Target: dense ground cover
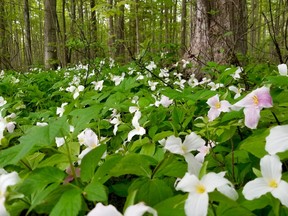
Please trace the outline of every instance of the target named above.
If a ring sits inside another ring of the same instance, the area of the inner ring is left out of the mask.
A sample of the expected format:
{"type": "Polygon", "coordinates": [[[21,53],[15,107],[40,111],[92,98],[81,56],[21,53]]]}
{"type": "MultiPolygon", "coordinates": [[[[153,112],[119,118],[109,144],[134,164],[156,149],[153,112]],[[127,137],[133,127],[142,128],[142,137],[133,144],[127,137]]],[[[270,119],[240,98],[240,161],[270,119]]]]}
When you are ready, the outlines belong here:
{"type": "Polygon", "coordinates": [[[207,78],[199,81],[192,76],[185,80],[175,71],[169,71],[157,61],[119,66],[111,59],[105,59],[89,65],[79,65],[75,67],[50,71],[36,69],[23,73],[8,71],[1,71],[0,94],[1,115],[0,120],[0,165],[1,169],[0,182],[0,215],[88,215],[102,215],[98,212],[113,211],[108,215],[118,215],[123,211],[127,215],[141,215],[145,210],[155,215],[207,215],[288,215],[288,196],[285,192],[288,188],[287,164],[288,132],[287,122],[288,96],[288,79],[285,65],[278,66],[264,65],[251,65],[244,68],[230,68],[209,63],[205,70],[207,78]]]}

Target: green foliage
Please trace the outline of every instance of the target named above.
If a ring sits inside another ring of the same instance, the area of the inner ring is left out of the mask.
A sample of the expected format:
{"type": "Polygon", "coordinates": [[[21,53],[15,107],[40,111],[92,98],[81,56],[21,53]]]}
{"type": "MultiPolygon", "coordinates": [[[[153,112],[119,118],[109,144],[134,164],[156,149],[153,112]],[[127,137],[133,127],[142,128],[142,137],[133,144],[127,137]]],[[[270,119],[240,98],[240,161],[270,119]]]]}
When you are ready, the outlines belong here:
{"type": "MultiPolygon", "coordinates": [[[[188,172],[187,158],[180,154],[174,154],[165,149],[165,140],[173,135],[184,140],[185,136],[193,132],[202,137],[206,144],[207,150],[199,178],[210,172],[218,173],[225,171],[225,177],[235,186],[239,199],[234,201],[217,191],[209,193],[208,215],[250,215],[273,214],[285,215],[288,209],[277,200],[268,194],[254,200],[245,200],[242,194],[243,188],[247,182],[261,176],[259,162],[267,153],[265,149],[266,140],[271,128],[279,124],[288,124],[286,110],[288,106],[286,77],[281,77],[275,73],[271,75],[267,66],[248,66],[243,79],[235,80],[232,76],[238,68],[227,69],[210,61],[206,69],[216,84],[222,83],[224,87],[213,89],[209,80],[196,83],[190,80],[185,83],[184,87],[179,84],[179,76],[168,72],[169,78],[163,83],[164,78],[159,76],[160,68],[156,67],[149,72],[145,69],[151,62],[144,63],[144,66],[132,64],[119,67],[106,59],[105,63],[95,63],[94,72],[84,66],[47,72],[41,71],[26,74],[14,72],[6,75],[0,85],[0,94],[7,102],[1,108],[0,120],[4,126],[0,149],[0,166],[9,172],[17,171],[22,179],[16,186],[8,189],[6,207],[12,216],[25,213],[33,215],[86,215],[98,202],[115,205],[118,210],[126,209],[131,205],[143,202],[157,210],[159,216],[185,215],[184,205],[189,194],[175,189],[177,182],[188,172]],[[207,103],[208,99],[218,94],[220,99],[233,104],[242,99],[253,90],[264,85],[269,85],[273,102],[273,108],[265,108],[260,111],[261,118],[256,129],[251,130],[245,126],[243,109],[222,113],[212,122],[207,115],[210,108],[207,103]],[[235,94],[227,89],[232,85],[246,89],[239,98],[234,99],[235,94]],[[21,84],[11,84],[12,76],[16,76],[21,80],[21,84]],[[146,133],[137,133],[128,141],[128,135],[133,131],[139,132],[143,128],[146,133]],[[96,89],[95,82],[103,80],[103,90],[96,89]],[[71,86],[75,86],[80,96],[75,97],[75,92],[66,90],[71,86]],[[15,124],[14,132],[8,131],[7,123],[15,124]],[[91,136],[80,137],[89,127],[91,136]],[[154,91],[148,81],[158,82],[154,91]],[[39,122],[46,122],[47,126],[39,126],[39,122]],[[259,70],[263,70],[263,77],[258,75],[259,70]],[[86,154],[83,158],[79,157],[84,150],[86,154]],[[137,112],[141,112],[141,117],[137,120],[137,112]],[[63,141],[62,145],[58,143],[60,137],[63,141]],[[171,100],[164,102],[164,96],[171,100]],[[83,92],[78,87],[83,84],[83,92]],[[10,116],[14,112],[16,117],[10,116]]],[[[278,155],[283,161],[288,158],[286,151],[278,155]]],[[[189,152],[196,156],[201,150],[197,149],[189,152]]],[[[283,169],[283,179],[287,180],[287,172],[283,169]]]]}

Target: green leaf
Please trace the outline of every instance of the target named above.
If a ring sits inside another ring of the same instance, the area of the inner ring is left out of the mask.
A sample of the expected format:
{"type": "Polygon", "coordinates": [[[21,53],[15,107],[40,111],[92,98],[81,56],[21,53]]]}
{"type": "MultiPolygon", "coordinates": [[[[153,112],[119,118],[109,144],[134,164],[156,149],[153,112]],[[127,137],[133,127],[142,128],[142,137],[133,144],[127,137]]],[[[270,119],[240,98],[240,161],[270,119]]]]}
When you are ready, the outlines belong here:
{"type": "Polygon", "coordinates": [[[61,184],[65,176],[65,173],[57,168],[53,167],[44,167],[42,168],[38,168],[31,172],[31,173],[24,181],[20,186],[19,191],[24,194],[29,195],[35,192],[37,192],[37,190],[41,190],[47,186],[47,185],[52,183],[56,183],[61,184]]]}
{"type": "Polygon", "coordinates": [[[72,124],[75,128],[74,133],[78,133],[79,132],[83,129],[87,127],[87,125],[92,119],[96,119],[97,118],[101,110],[103,106],[104,105],[98,104],[87,108],[74,110],[68,115],[71,115],[72,117],[72,124]]]}
{"type": "Polygon", "coordinates": [[[247,151],[259,158],[265,157],[264,156],[268,153],[265,151],[266,137],[269,135],[270,129],[265,129],[267,130],[258,130],[240,143],[240,149],[246,150],[247,151]]]}
{"type": "Polygon", "coordinates": [[[143,145],[141,149],[140,154],[148,155],[149,156],[153,156],[155,152],[155,144],[153,143],[150,143],[143,145]]]}
{"type": "Polygon", "coordinates": [[[177,195],[166,199],[152,207],[157,211],[157,212],[159,216],[163,215],[164,216],[184,216],[186,215],[184,211],[184,205],[187,198],[187,195],[177,195]]]}
{"type": "Polygon", "coordinates": [[[134,174],[134,175],[150,177],[152,173],[150,166],[158,164],[156,163],[158,162],[151,157],[144,155],[132,153],[129,154],[124,156],[114,168],[110,171],[110,175],[115,176],[119,176],[127,174],[134,174]]]}
{"type": "Polygon", "coordinates": [[[286,76],[273,76],[265,78],[268,80],[267,82],[272,84],[278,87],[283,86],[283,87],[287,87],[288,85],[288,77],[286,76]]]}
{"type": "Polygon", "coordinates": [[[86,186],[84,190],[87,200],[92,201],[102,202],[106,202],[108,198],[107,193],[107,191],[104,185],[94,179],[91,183],[86,186]]]}
{"type": "Polygon", "coordinates": [[[158,133],[153,137],[153,141],[156,142],[160,140],[168,137],[169,136],[174,135],[174,132],[172,131],[163,131],[159,133],[158,133]]]}
{"type": "Polygon", "coordinates": [[[148,137],[144,137],[146,138],[135,140],[137,141],[134,141],[130,149],[132,151],[133,151],[137,148],[141,147],[146,144],[149,144],[150,142],[149,138],[148,137]]]}
{"type": "Polygon", "coordinates": [[[95,172],[96,167],[97,167],[100,160],[106,150],[106,145],[103,144],[95,148],[89,152],[85,155],[81,162],[81,180],[85,182],[86,182],[90,181],[93,176],[95,172]]]}
{"type": "Polygon", "coordinates": [[[9,164],[15,164],[30,153],[39,149],[42,147],[48,146],[50,145],[49,132],[49,126],[43,127],[34,126],[26,134],[19,138],[20,144],[1,151],[0,154],[0,166],[3,167],[9,164]]]}
{"type": "Polygon", "coordinates": [[[42,190],[40,190],[33,194],[33,196],[31,196],[31,205],[28,211],[28,213],[32,211],[35,207],[41,204],[43,204],[43,200],[53,191],[58,187],[59,187],[59,183],[52,183],[42,190]]]}
{"type": "Polygon", "coordinates": [[[110,172],[112,169],[113,168],[121,161],[122,157],[123,156],[117,155],[113,155],[111,156],[107,156],[104,163],[98,168],[94,176],[94,180],[96,180],[103,184],[111,177],[110,172]]]}
{"type": "Polygon", "coordinates": [[[169,176],[174,177],[178,177],[180,178],[184,176],[184,175],[187,171],[187,163],[182,161],[183,162],[179,161],[179,157],[176,156],[172,154],[166,154],[165,157],[155,169],[156,169],[155,174],[154,172],[154,177],[169,176]]]}
{"type": "Polygon", "coordinates": [[[74,188],[71,187],[71,189],[64,192],[60,199],[52,210],[50,214],[50,216],[60,216],[58,215],[65,216],[77,216],[81,208],[81,190],[74,188]]]}
{"type": "Polygon", "coordinates": [[[172,196],[173,192],[170,186],[168,186],[166,182],[164,180],[156,179],[152,179],[144,177],[145,178],[140,178],[134,181],[129,188],[129,193],[133,193],[136,189],[137,190],[137,194],[135,200],[136,203],[142,201],[144,201],[147,205],[152,206],[172,196]]]}

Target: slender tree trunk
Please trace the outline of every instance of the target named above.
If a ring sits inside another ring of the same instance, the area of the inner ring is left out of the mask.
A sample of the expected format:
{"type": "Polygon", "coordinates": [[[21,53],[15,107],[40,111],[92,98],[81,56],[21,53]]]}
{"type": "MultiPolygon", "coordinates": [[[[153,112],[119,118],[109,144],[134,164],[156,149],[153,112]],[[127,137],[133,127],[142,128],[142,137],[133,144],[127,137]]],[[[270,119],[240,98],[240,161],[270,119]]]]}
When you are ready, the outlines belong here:
{"type": "Polygon", "coordinates": [[[186,25],[187,21],[186,23],[187,15],[187,0],[182,0],[181,18],[181,54],[182,56],[185,52],[186,48],[186,40],[187,30],[186,25]]]}
{"type": "Polygon", "coordinates": [[[118,21],[117,32],[117,38],[116,53],[116,57],[119,57],[120,60],[125,62],[126,58],[125,57],[125,47],[124,43],[125,37],[124,39],[125,24],[124,15],[125,9],[124,5],[121,5],[119,8],[120,13],[117,20],[118,21]]]}
{"type": "MultiPolygon", "coordinates": [[[[108,20],[109,26],[109,38],[108,43],[109,53],[112,58],[116,57],[115,56],[114,48],[115,42],[115,38],[114,21],[114,16],[112,15],[110,15],[108,20]]],[[[108,0],[109,9],[112,10],[114,6],[114,4],[113,0],[108,0]]]]}
{"type": "Polygon", "coordinates": [[[6,23],[5,2],[4,0],[0,0],[0,67],[1,71],[3,69],[9,68],[7,63],[8,46],[6,32],[6,23]]]}
{"type": "Polygon", "coordinates": [[[91,16],[91,41],[91,50],[90,54],[91,58],[95,58],[97,54],[96,51],[97,47],[96,44],[98,39],[97,28],[97,23],[96,12],[94,8],[96,6],[95,1],[96,0],[90,0],[91,16]]]}
{"type": "Polygon", "coordinates": [[[29,5],[29,1],[28,0],[24,0],[24,23],[25,28],[24,32],[25,42],[25,52],[26,62],[28,66],[31,66],[32,64],[32,49],[31,42],[30,19],[29,5]]]}
{"type": "Polygon", "coordinates": [[[58,65],[57,52],[57,48],[56,43],[57,45],[56,26],[57,22],[56,21],[56,0],[45,0],[44,3],[45,18],[44,19],[44,58],[45,68],[48,69],[52,68],[55,69],[58,65]]]}
{"type": "Polygon", "coordinates": [[[139,13],[138,15],[139,7],[139,0],[135,0],[135,29],[136,35],[135,48],[136,48],[135,53],[136,57],[139,53],[140,37],[139,26],[139,13]]]}
{"type": "Polygon", "coordinates": [[[68,51],[69,53],[68,48],[66,44],[67,40],[67,36],[66,19],[65,13],[66,9],[66,0],[62,0],[62,21],[63,35],[62,42],[63,58],[63,66],[66,67],[68,63],[69,59],[68,61],[69,58],[68,51]]]}

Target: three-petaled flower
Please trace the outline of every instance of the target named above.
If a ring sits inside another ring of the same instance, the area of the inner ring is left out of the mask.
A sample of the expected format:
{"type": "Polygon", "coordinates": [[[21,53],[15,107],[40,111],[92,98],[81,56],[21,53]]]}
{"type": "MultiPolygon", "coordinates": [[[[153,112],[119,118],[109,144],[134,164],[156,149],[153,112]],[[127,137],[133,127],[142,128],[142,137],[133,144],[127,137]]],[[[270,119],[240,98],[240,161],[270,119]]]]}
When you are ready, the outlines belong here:
{"type": "Polygon", "coordinates": [[[288,183],[282,180],[281,181],[282,173],[282,163],[277,155],[266,155],[261,159],[260,164],[261,171],[262,177],[257,178],[249,182],[244,186],[243,193],[244,197],[248,200],[252,200],[261,196],[269,192],[276,198],[279,199],[282,204],[288,207],[288,193],[287,195],[288,187],[288,183]]]}
{"type": "Polygon", "coordinates": [[[221,113],[222,112],[229,112],[231,106],[229,102],[225,100],[220,101],[219,99],[219,95],[217,93],[216,95],[212,97],[207,100],[207,103],[210,107],[210,111],[209,109],[208,114],[209,121],[212,121],[218,117],[221,113]]]}
{"type": "Polygon", "coordinates": [[[228,180],[224,178],[224,172],[216,174],[212,172],[205,175],[200,179],[196,176],[187,172],[182,179],[178,183],[176,186],[176,190],[180,190],[184,192],[189,192],[188,198],[185,202],[184,210],[187,216],[207,216],[209,198],[208,193],[213,192],[216,188],[220,192],[227,196],[228,196],[232,199],[237,199],[238,195],[234,188],[230,186],[232,185],[228,180]],[[224,186],[225,190],[222,190],[224,186]]]}
{"type": "Polygon", "coordinates": [[[139,135],[143,135],[147,132],[146,131],[143,127],[141,127],[139,123],[139,119],[141,118],[141,113],[138,109],[137,112],[136,110],[134,116],[132,120],[132,124],[134,128],[135,129],[131,130],[128,134],[128,136],[127,140],[130,141],[134,137],[132,136],[139,135]]]}
{"type": "Polygon", "coordinates": [[[245,125],[249,128],[254,129],[257,127],[259,119],[260,119],[260,111],[264,108],[269,108],[273,106],[272,97],[271,97],[269,88],[265,87],[260,87],[262,88],[258,88],[250,93],[241,100],[237,102],[237,103],[233,105],[232,109],[238,110],[244,107],[245,121],[245,125]]]}

